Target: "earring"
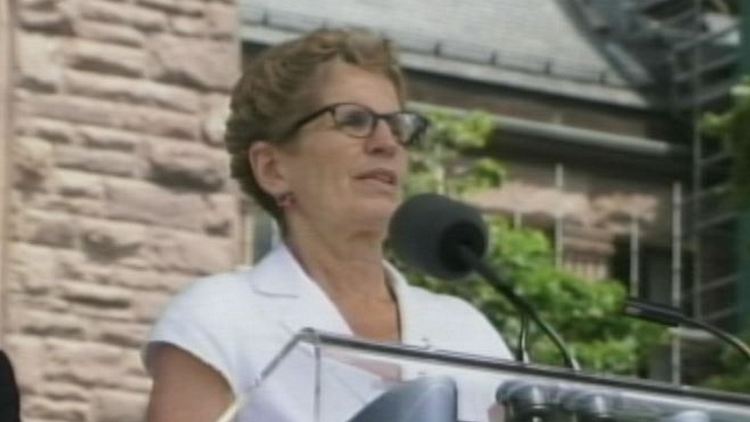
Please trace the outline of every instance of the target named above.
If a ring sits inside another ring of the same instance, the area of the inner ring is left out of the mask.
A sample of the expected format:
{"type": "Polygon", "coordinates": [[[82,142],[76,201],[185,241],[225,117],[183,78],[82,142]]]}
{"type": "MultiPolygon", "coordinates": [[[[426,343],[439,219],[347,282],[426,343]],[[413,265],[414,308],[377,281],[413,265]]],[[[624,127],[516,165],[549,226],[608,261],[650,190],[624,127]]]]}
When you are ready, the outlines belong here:
{"type": "Polygon", "coordinates": [[[277,205],[281,208],[287,208],[291,206],[294,202],[294,196],[292,192],[286,192],[278,195],[276,198],[277,205]]]}

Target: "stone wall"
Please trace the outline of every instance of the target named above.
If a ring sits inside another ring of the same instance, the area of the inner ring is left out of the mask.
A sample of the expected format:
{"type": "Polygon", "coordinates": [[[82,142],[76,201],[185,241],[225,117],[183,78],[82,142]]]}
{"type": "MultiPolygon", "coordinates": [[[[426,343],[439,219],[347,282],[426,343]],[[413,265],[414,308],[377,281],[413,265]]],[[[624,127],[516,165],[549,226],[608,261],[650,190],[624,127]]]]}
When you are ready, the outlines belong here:
{"type": "Polygon", "coordinates": [[[11,155],[7,257],[3,295],[4,303],[3,342],[16,364],[23,395],[23,412],[26,422],[79,421],[141,421],[150,385],[139,359],[139,350],[157,313],[174,292],[197,276],[229,269],[243,261],[241,203],[227,179],[227,162],[221,141],[228,92],[238,73],[240,54],[235,1],[231,0],[20,0],[15,3],[14,46],[13,133],[8,145],[11,155]]]}

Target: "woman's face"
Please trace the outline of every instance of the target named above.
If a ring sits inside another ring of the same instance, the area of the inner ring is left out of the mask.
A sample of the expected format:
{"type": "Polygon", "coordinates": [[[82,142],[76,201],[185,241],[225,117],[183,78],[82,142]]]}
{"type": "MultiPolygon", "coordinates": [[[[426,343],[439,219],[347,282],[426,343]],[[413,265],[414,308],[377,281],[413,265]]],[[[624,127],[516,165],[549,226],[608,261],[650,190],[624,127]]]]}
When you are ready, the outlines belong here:
{"type": "MultiPolygon", "coordinates": [[[[384,231],[391,216],[401,200],[401,190],[407,168],[408,157],[405,149],[397,140],[385,120],[379,119],[370,136],[358,137],[348,134],[336,125],[332,113],[324,112],[300,127],[296,132],[296,139],[282,148],[279,159],[289,191],[293,193],[295,202],[291,211],[315,223],[338,226],[348,223],[384,231]]],[[[348,103],[364,106],[379,114],[385,114],[401,111],[400,103],[393,83],[384,76],[345,63],[336,63],[327,68],[319,80],[320,86],[317,96],[316,107],[306,112],[313,113],[333,104],[348,103]]]]}

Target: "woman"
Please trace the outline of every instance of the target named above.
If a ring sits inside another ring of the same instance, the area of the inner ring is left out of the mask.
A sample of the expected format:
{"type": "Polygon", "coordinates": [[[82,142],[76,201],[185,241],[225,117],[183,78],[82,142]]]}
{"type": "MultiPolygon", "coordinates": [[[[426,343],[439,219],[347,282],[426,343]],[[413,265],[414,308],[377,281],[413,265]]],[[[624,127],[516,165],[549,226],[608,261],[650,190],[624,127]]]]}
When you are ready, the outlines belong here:
{"type": "MultiPolygon", "coordinates": [[[[504,343],[484,317],[463,301],[410,287],[396,270],[384,262],[382,247],[390,218],[401,201],[401,187],[407,174],[407,148],[420,140],[428,122],[421,116],[404,110],[405,98],[403,78],[389,43],[360,31],[321,30],[267,50],[250,65],[233,91],[226,137],[233,175],[250,196],[274,216],[283,230],[283,243],[249,271],[214,276],[200,281],[175,298],[156,325],[144,356],[154,382],[149,409],[150,421],[214,421],[233,400],[247,391],[265,366],[297,331],[306,326],[374,340],[397,342],[503,357],[510,356],[504,343]]],[[[299,421],[310,419],[294,390],[293,374],[265,396],[242,411],[240,420],[299,421]]]]}
{"type": "Polygon", "coordinates": [[[0,349],[0,421],[7,422],[15,422],[20,421],[20,402],[19,393],[12,364],[10,360],[4,351],[0,349]]]}

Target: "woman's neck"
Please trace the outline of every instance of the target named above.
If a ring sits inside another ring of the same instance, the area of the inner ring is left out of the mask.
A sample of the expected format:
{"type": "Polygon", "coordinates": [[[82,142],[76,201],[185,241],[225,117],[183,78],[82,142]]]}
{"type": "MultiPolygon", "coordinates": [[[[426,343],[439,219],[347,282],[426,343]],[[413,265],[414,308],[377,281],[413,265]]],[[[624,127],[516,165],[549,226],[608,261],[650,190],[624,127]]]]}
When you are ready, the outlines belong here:
{"type": "Polygon", "coordinates": [[[317,229],[304,225],[298,225],[292,228],[286,238],[287,245],[310,277],[318,283],[329,296],[335,300],[339,298],[368,297],[374,300],[385,300],[391,298],[385,276],[382,249],[383,236],[377,233],[364,231],[328,230],[317,229]]]}
{"type": "Polygon", "coordinates": [[[396,298],[387,281],[382,261],[382,244],[385,234],[373,230],[345,231],[345,224],[326,228],[297,224],[292,226],[286,239],[289,247],[307,273],[321,288],[335,305],[354,335],[381,341],[399,341],[401,337],[400,318],[396,298]]]}

